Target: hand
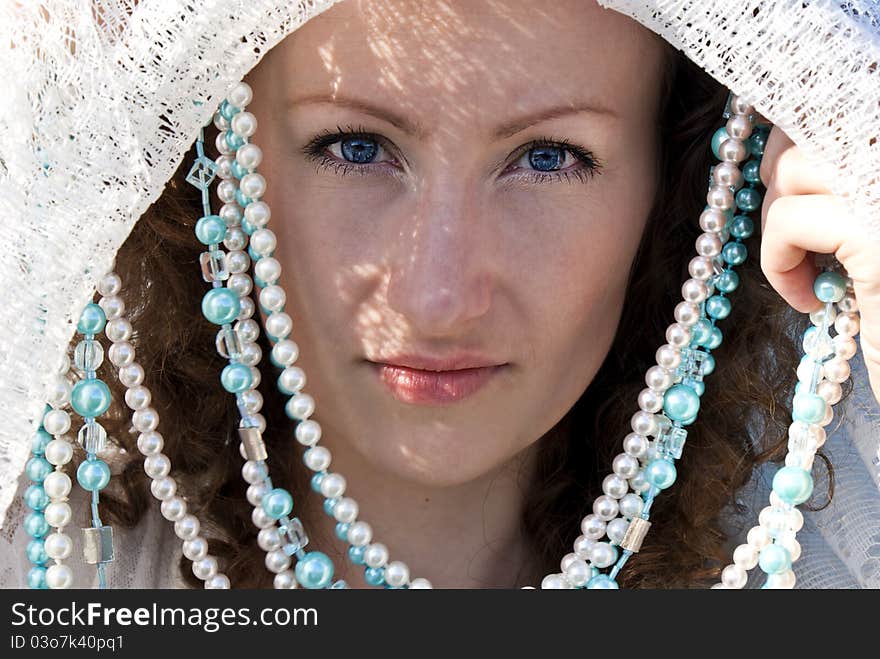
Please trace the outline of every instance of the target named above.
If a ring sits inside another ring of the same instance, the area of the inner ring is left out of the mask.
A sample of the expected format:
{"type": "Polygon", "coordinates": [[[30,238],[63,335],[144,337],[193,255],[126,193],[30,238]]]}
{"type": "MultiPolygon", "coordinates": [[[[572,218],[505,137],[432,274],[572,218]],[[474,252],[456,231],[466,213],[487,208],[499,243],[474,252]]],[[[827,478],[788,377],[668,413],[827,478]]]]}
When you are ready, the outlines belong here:
{"type": "Polygon", "coordinates": [[[851,277],[861,316],[860,343],[875,398],[880,402],[880,238],[870,235],[851,212],[842,197],[833,194],[828,186],[833,170],[832,166],[808,160],[804,154],[782,130],[773,125],[768,138],[760,168],[760,177],[767,190],[762,207],[761,267],[769,282],[792,307],[801,312],[810,312],[822,307],[813,290],[813,282],[818,272],[813,263],[811,252],[834,254],[851,277]]]}

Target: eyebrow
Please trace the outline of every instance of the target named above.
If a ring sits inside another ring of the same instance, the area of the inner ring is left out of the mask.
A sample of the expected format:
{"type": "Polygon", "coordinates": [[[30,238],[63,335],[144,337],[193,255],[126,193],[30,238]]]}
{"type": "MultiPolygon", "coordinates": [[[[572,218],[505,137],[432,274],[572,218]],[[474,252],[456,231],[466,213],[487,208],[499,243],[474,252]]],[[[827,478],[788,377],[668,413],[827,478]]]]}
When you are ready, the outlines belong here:
{"type": "MultiPolygon", "coordinates": [[[[384,108],[360,99],[334,96],[327,94],[316,94],[289,100],[288,107],[309,104],[328,104],[353,110],[388,122],[406,134],[422,139],[428,137],[429,131],[424,124],[410,119],[389,108],[384,108]]],[[[575,114],[587,113],[617,118],[617,113],[601,104],[586,102],[547,108],[498,125],[491,135],[493,139],[498,140],[507,138],[533,125],[559,117],[575,114]]]]}

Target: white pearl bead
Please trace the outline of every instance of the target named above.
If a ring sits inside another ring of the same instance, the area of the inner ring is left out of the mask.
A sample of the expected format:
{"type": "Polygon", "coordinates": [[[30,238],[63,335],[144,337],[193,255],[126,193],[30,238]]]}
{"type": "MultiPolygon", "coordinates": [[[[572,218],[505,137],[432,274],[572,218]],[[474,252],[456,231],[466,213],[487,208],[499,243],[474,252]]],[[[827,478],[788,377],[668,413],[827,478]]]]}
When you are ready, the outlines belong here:
{"type": "Polygon", "coordinates": [[[331,453],[325,446],[313,446],[304,453],[303,460],[307,467],[313,471],[323,471],[331,464],[331,453]]]}
{"type": "Polygon", "coordinates": [[[663,395],[649,388],[645,388],[639,393],[638,400],[639,408],[644,411],[653,413],[658,412],[662,409],[663,395]]]}
{"type": "Polygon", "coordinates": [[[771,538],[766,528],[762,526],[755,526],[747,533],[747,543],[759,550],[771,542],[771,538]]]}
{"type": "Polygon", "coordinates": [[[272,349],[272,354],[275,361],[284,366],[289,366],[295,362],[298,358],[299,354],[298,344],[289,338],[276,343],[272,349]]]}
{"type": "Polygon", "coordinates": [[[563,579],[561,575],[556,574],[552,574],[544,577],[541,584],[541,589],[566,589],[568,586],[567,582],[563,579]]]}
{"type": "Polygon", "coordinates": [[[266,567],[269,571],[277,574],[283,572],[289,568],[291,563],[291,558],[280,549],[269,551],[266,555],[265,562],[266,567]]]}
{"type": "Polygon", "coordinates": [[[433,587],[430,581],[424,578],[420,577],[412,580],[409,587],[410,590],[415,589],[432,589],[433,587]]]}
{"type": "Polygon", "coordinates": [[[631,490],[636,493],[641,493],[647,491],[651,486],[646,479],[643,470],[640,470],[638,474],[629,480],[629,485],[631,490]]]}
{"type": "Polygon", "coordinates": [[[623,517],[631,519],[640,515],[643,507],[643,501],[639,495],[634,493],[629,493],[622,498],[619,502],[620,513],[623,517]]]}
{"type": "Polygon", "coordinates": [[[118,296],[112,296],[108,297],[100,298],[99,305],[105,313],[106,320],[112,320],[121,317],[125,311],[125,305],[123,300],[118,296]]]}
{"type": "Polygon", "coordinates": [[[268,223],[271,217],[271,211],[269,206],[263,201],[255,201],[248,205],[244,211],[244,216],[252,226],[259,228],[265,227],[268,223]]]}
{"type": "Polygon", "coordinates": [[[46,413],[43,419],[43,425],[45,430],[52,435],[63,435],[71,428],[71,421],[69,413],[60,409],[53,409],[46,413]]]}
{"type": "Polygon", "coordinates": [[[269,516],[261,506],[256,506],[251,515],[253,524],[258,528],[266,528],[275,525],[275,520],[269,516]]]}
{"type": "Polygon", "coordinates": [[[252,101],[253,95],[251,87],[246,82],[239,82],[232,86],[227,95],[227,101],[233,106],[239,109],[243,109],[252,101]]]}
{"type": "Polygon", "coordinates": [[[748,150],[745,144],[742,140],[731,138],[722,142],[719,148],[720,160],[724,162],[728,162],[739,163],[746,159],[748,155],[748,150]]]}
{"type": "Polygon", "coordinates": [[[655,354],[655,357],[658,365],[666,369],[676,369],[681,363],[681,351],[676,347],[670,344],[664,344],[659,348],[655,354]]]}
{"type": "Polygon", "coordinates": [[[262,161],[263,155],[262,150],[256,144],[246,143],[237,149],[236,159],[241,167],[247,170],[251,171],[257,168],[262,161]]]}
{"type": "Polygon", "coordinates": [[[707,280],[713,275],[714,269],[712,259],[702,256],[698,256],[691,259],[689,263],[688,270],[691,277],[701,280],[707,280]]]}
{"type": "Polygon", "coordinates": [[[857,300],[852,293],[848,292],[837,304],[837,307],[840,312],[854,312],[858,311],[859,307],[857,300]]]}
{"type": "MultiPolygon", "coordinates": [[[[199,520],[194,516],[190,514],[185,514],[183,517],[176,521],[174,526],[176,535],[183,540],[189,540],[194,538],[199,535],[200,527],[199,520]]],[[[175,499],[170,499],[166,504],[175,499]]]]}
{"type": "Polygon", "coordinates": [[[144,379],[144,371],[142,366],[138,362],[134,362],[119,369],[118,377],[121,383],[125,386],[131,388],[142,384],[144,379]]]}
{"type": "Polygon", "coordinates": [[[347,536],[348,542],[355,547],[365,546],[371,542],[373,532],[371,526],[366,521],[355,521],[349,528],[347,536]]]}
{"type": "Polygon", "coordinates": [[[226,266],[230,273],[244,273],[250,268],[250,258],[246,252],[242,250],[232,250],[227,253],[226,258],[226,266]]]}
{"type": "MultiPolygon", "coordinates": [[[[626,453],[621,453],[616,456],[612,463],[612,469],[621,479],[629,479],[636,475],[639,468],[639,461],[634,457],[626,453]]],[[[615,498],[620,498],[627,493],[624,491],[621,496],[615,498]]]]}
{"type": "Polygon", "coordinates": [[[192,570],[196,577],[202,580],[206,580],[212,577],[217,573],[218,567],[217,560],[212,556],[207,556],[194,562],[193,561],[192,570]]]}
{"type": "Polygon", "coordinates": [[[260,174],[255,172],[243,175],[239,186],[242,193],[247,197],[253,199],[260,199],[265,193],[267,185],[265,178],[260,174]]]}
{"type": "Polygon", "coordinates": [[[400,587],[407,583],[409,579],[410,573],[408,566],[400,561],[392,561],[385,566],[384,575],[385,580],[391,587],[400,587]]]}
{"type": "MultiPolygon", "coordinates": [[[[826,313],[826,309],[824,306],[814,311],[810,312],[809,316],[812,324],[818,327],[822,325],[825,319],[826,313]]],[[[828,315],[828,321],[830,327],[833,323],[837,316],[837,310],[832,306],[828,315]]]]}
{"type": "Polygon", "coordinates": [[[842,397],[842,388],[840,384],[829,380],[826,380],[818,383],[816,393],[820,396],[830,405],[838,404],[842,397]]]}
{"type": "Polygon", "coordinates": [[[734,564],[735,564],[746,570],[752,570],[758,563],[758,549],[750,544],[741,544],[734,550],[733,557],[734,564]]]}
{"type": "Polygon", "coordinates": [[[389,554],[387,547],[381,543],[372,543],[366,547],[363,558],[365,563],[368,567],[377,568],[383,567],[388,562],[389,554]]]}
{"type": "MultiPolygon", "coordinates": [[[[799,381],[808,385],[811,381],[813,376],[814,368],[816,368],[816,362],[809,358],[800,362],[796,370],[796,375],[799,381]]],[[[817,374],[817,381],[823,377],[824,370],[822,365],[818,363],[817,374]]]]}
{"type": "Polygon", "coordinates": [[[230,122],[230,128],[235,134],[245,138],[251,137],[257,131],[257,119],[252,113],[244,111],[238,113],[233,116],[230,122]]]}
{"type": "Polygon", "coordinates": [[[43,482],[43,487],[47,494],[52,499],[64,499],[70,492],[72,485],[70,477],[65,473],[61,471],[53,471],[47,475],[43,482]]]}
{"type": "Polygon", "coordinates": [[[286,302],[286,296],[283,289],[276,285],[265,287],[260,292],[260,302],[263,307],[271,312],[280,312],[283,308],[286,302]]]}
{"type": "Polygon", "coordinates": [[[258,534],[258,544],[260,548],[267,552],[270,552],[280,548],[282,544],[282,539],[277,527],[271,526],[260,530],[258,534]]]}
{"type": "MultiPolygon", "coordinates": [[[[232,180],[222,180],[216,187],[218,197],[222,203],[234,203],[236,200],[235,194],[238,187],[236,182],[232,180]]],[[[228,154],[234,153],[231,149],[224,150],[219,148],[221,139],[226,144],[225,136],[218,137],[217,143],[218,149],[221,153],[228,154]]]]}
{"type": "Polygon", "coordinates": [[[238,321],[235,323],[234,330],[242,343],[248,343],[257,341],[260,334],[260,328],[258,322],[252,319],[248,319],[246,320],[238,321]]]}
{"type": "Polygon", "coordinates": [[[722,245],[719,236],[711,232],[704,232],[695,240],[695,247],[698,254],[704,257],[715,257],[721,253],[722,245]]]}
{"type": "Polygon", "coordinates": [[[773,575],[772,585],[768,586],[768,588],[775,589],[789,589],[793,588],[796,582],[796,576],[792,570],[787,570],[787,571],[779,574],[773,575]]]}
{"type": "Polygon", "coordinates": [[[842,383],[849,379],[851,372],[851,368],[848,362],[843,359],[835,357],[824,364],[824,370],[825,376],[829,381],[837,383],[842,383]]]}
{"type": "MultiPolygon", "coordinates": [[[[699,220],[699,226],[705,232],[718,232],[722,230],[726,223],[726,216],[724,212],[718,209],[712,208],[707,208],[701,214],[699,220]]],[[[724,165],[723,162],[716,166],[714,174],[723,174],[723,169],[720,173],[718,169],[724,165]]],[[[734,164],[733,168],[739,171],[734,164]]]]}
{"type": "Polygon", "coordinates": [[[645,455],[648,447],[648,441],[646,437],[633,432],[626,435],[623,442],[623,448],[626,453],[636,458],[639,458],[645,455]]]}
{"type": "MultiPolygon", "coordinates": [[[[167,500],[163,501],[160,505],[160,510],[163,517],[169,521],[177,523],[181,521],[187,515],[186,511],[187,509],[185,501],[181,497],[174,496],[167,500]]],[[[190,539],[184,537],[177,535],[183,539],[190,539]]]]}
{"type": "Polygon", "coordinates": [[[837,357],[848,360],[855,356],[857,349],[857,343],[851,336],[838,335],[833,338],[833,346],[837,357]]]}
{"type": "Polygon", "coordinates": [[[574,560],[570,561],[564,571],[567,581],[576,587],[580,587],[586,584],[592,575],[592,571],[585,561],[575,556],[574,560]]]}
{"type": "Polygon", "coordinates": [[[720,185],[712,185],[709,189],[706,196],[706,203],[712,208],[723,210],[728,210],[734,207],[734,194],[729,187],[720,185]]]}
{"type": "Polygon", "coordinates": [[[149,390],[142,385],[140,385],[126,390],[125,395],[125,401],[128,407],[135,411],[146,408],[151,403],[151,394],[149,390]]]}
{"type": "Polygon", "coordinates": [[[205,589],[230,589],[230,583],[228,577],[223,574],[215,574],[205,581],[205,589]]]}
{"type": "Polygon", "coordinates": [[[658,422],[656,416],[653,414],[641,411],[635,413],[631,419],[631,428],[636,434],[644,436],[654,436],[658,431],[658,422]]]}
{"type": "Polygon", "coordinates": [[[573,547],[576,554],[581,558],[585,560],[589,560],[593,546],[595,546],[596,542],[595,540],[588,538],[584,535],[580,535],[575,541],[573,547]]]}
{"type": "Polygon", "coordinates": [[[605,535],[606,529],[606,521],[593,514],[589,514],[582,519],[581,524],[581,529],[583,536],[591,540],[599,540],[605,535]]]}
{"type": "Polygon", "coordinates": [[[112,296],[118,294],[121,290],[121,278],[115,273],[109,272],[100,279],[97,284],[97,291],[102,296],[112,296]]]}
{"type": "Polygon", "coordinates": [[[610,541],[616,544],[620,544],[622,541],[625,535],[629,525],[629,521],[619,517],[608,522],[607,528],[606,532],[610,541]]]}
{"type": "Polygon", "coordinates": [[[619,513],[619,505],[616,499],[613,498],[606,495],[602,495],[597,497],[593,504],[593,513],[599,518],[606,522],[614,518],[619,513]]]}
{"type": "Polygon", "coordinates": [[[262,256],[268,256],[276,249],[277,241],[275,234],[270,229],[262,228],[253,232],[250,239],[251,245],[255,252],[262,256]]]}
{"type": "Polygon", "coordinates": [[[241,250],[245,248],[248,241],[247,234],[238,226],[230,226],[227,230],[223,244],[225,248],[231,251],[241,250]]]}
{"type": "Polygon", "coordinates": [[[57,408],[63,408],[69,404],[72,387],[71,383],[62,374],[53,379],[52,388],[48,397],[48,401],[51,406],[57,408]]]}
{"type": "Polygon", "coordinates": [[[132,344],[126,341],[113,343],[108,350],[108,358],[113,365],[119,368],[127,366],[134,361],[136,352],[132,344]]]}
{"type": "Polygon", "coordinates": [[[164,446],[164,439],[162,435],[155,431],[149,431],[139,435],[137,442],[138,449],[143,454],[147,456],[157,454],[161,451],[164,446]]]}
{"type": "Polygon", "coordinates": [[[359,511],[357,502],[353,498],[347,497],[342,497],[336,504],[333,510],[333,516],[338,522],[351,523],[355,521],[359,511]]]}
{"type": "Polygon", "coordinates": [[[246,461],[242,467],[242,475],[245,481],[250,484],[254,484],[263,481],[266,475],[265,467],[255,461],[246,461]]]}
{"type": "Polygon", "coordinates": [[[70,537],[63,533],[56,532],[48,535],[44,542],[44,547],[47,555],[52,559],[63,560],[70,556],[72,549],[72,541],[70,537]]]}
{"type": "Polygon", "coordinates": [[[184,541],[182,547],[182,554],[188,559],[194,562],[202,559],[207,556],[208,548],[208,544],[205,538],[201,536],[196,536],[194,538],[184,541]]]}
{"type": "Polygon", "coordinates": [[[686,301],[682,301],[676,305],[674,312],[674,316],[677,322],[686,326],[691,326],[695,324],[700,317],[700,312],[699,308],[696,304],[686,301]]]}
{"type": "Polygon", "coordinates": [[[177,490],[177,483],[173,478],[166,476],[152,481],[151,485],[151,492],[156,499],[164,501],[175,495],[177,490]]]}
{"type": "Polygon", "coordinates": [[[825,415],[820,423],[822,427],[829,425],[833,418],[833,410],[830,406],[826,404],[825,415]]]}
{"type": "Polygon", "coordinates": [[[732,564],[724,568],[721,575],[721,582],[729,588],[739,589],[745,586],[748,577],[746,572],[740,565],[732,564]]]}
{"type": "Polygon", "coordinates": [[[249,485],[246,495],[249,502],[252,506],[256,506],[260,505],[262,498],[268,490],[268,488],[265,482],[260,482],[249,485]]]}
{"type": "MultiPolygon", "coordinates": [[[[240,226],[241,220],[243,216],[242,208],[236,203],[227,203],[222,205],[218,213],[218,214],[227,226],[227,229],[240,226]]],[[[224,236],[224,242],[225,240],[227,236],[224,236]]]]}
{"type": "Polygon", "coordinates": [[[672,385],[673,379],[672,373],[668,370],[656,364],[648,369],[645,376],[645,382],[650,389],[660,392],[667,390],[672,385]]]}
{"type": "Polygon", "coordinates": [[[614,563],[616,559],[616,552],[609,542],[598,542],[592,549],[590,559],[593,565],[598,568],[603,568],[608,567],[614,563]]]}
{"type": "Polygon", "coordinates": [[[793,537],[785,537],[780,540],[780,544],[788,550],[792,562],[796,562],[800,558],[802,551],[800,543],[793,537]]]}
{"type": "MultiPolygon", "coordinates": [[[[604,494],[614,499],[620,499],[628,492],[628,484],[626,478],[623,478],[615,473],[607,475],[603,480],[602,487],[604,494]]],[[[624,458],[630,457],[623,454],[624,458]]]]}
{"type": "Polygon", "coordinates": [[[51,589],[66,589],[70,588],[73,582],[73,576],[72,571],[67,565],[59,564],[55,564],[48,567],[45,576],[47,586],[51,589]]]}
{"type": "Polygon", "coordinates": [[[848,312],[839,314],[835,321],[834,325],[839,335],[848,336],[852,337],[859,333],[860,329],[860,319],[859,314],[848,312]]]}
{"type": "Polygon", "coordinates": [[[144,470],[147,475],[154,479],[159,479],[167,476],[170,471],[170,461],[168,457],[162,453],[156,453],[145,457],[144,462],[144,470]]]}
{"type": "Polygon", "coordinates": [[[329,473],[321,480],[320,489],[322,495],[327,498],[336,498],[340,497],[344,494],[346,487],[346,479],[341,474],[335,473],[329,473]]]}
{"type": "MultiPolygon", "coordinates": [[[[312,396],[305,393],[299,392],[291,397],[287,403],[285,408],[289,416],[299,420],[305,420],[314,413],[315,406],[315,402],[312,396]]],[[[299,432],[296,437],[299,439],[299,432]]]]}
{"type": "Polygon", "coordinates": [[[280,339],[287,338],[291,331],[293,323],[291,317],[285,312],[277,311],[269,314],[265,322],[266,331],[269,335],[280,339]]]}
{"type": "MultiPolygon", "coordinates": [[[[230,155],[220,155],[214,160],[217,170],[217,175],[220,179],[225,180],[234,178],[231,167],[234,158],[230,155]]],[[[229,129],[229,125],[226,119],[218,114],[215,117],[215,126],[217,126],[219,130],[224,131],[229,129]],[[216,122],[219,117],[220,123],[216,122]]]]}
{"type": "Polygon", "coordinates": [[[47,445],[45,451],[45,457],[50,464],[57,466],[61,466],[67,464],[73,458],[73,449],[71,445],[68,441],[59,439],[53,439],[47,445]]]}
{"type": "Polygon", "coordinates": [[[70,505],[63,501],[53,501],[47,505],[44,511],[44,515],[50,526],[61,528],[65,527],[70,523],[72,516],[72,511],[70,505]]]}
{"type": "Polygon", "coordinates": [[[274,577],[273,586],[276,589],[294,589],[298,587],[298,585],[293,572],[289,570],[284,571],[279,573],[274,577]]]}
{"type": "Polygon", "coordinates": [[[254,414],[260,411],[263,405],[263,398],[259,391],[253,390],[248,390],[240,394],[245,408],[250,414],[254,414]]]}
{"type": "Polygon", "coordinates": [[[681,290],[682,296],[687,302],[698,303],[703,302],[708,296],[708,288],[705,282],[698,279],[692,278],[685,281],[681,290]]]}
{"type": "Polygon", "coordinates": [[[257,277],[258,277],[268,284],[273,284],[277,282],[281,272],[281,264],[273,257],[262,257],[254,266],[254,271],[257,277]]]}
{"type": "Polygon", "coordinates": [[[306,385],[306,375],[303,369],[297,366],[287,366],[281,373],[279,377],[279,384],[283,387],[285,391],[292,392],[298,392],[306,385]]]}
{"type": "Polygon", "coordinates": [[[731,137],[742,140],[748,139],[751,135],[753,131],[753,127],[748,117],[743,114],[733,114],[728,120],[725,127],[726,131],[731,137]]]}
{"type": "Polygon", "coordinates": [[[243,272],[241,273],[235,273],[230,275],[227,281],[227,288],[236,293],[239,297],[243,297],[249,295],[253,289],[253,281],[249,275],[243,272]]]}
{"type": "Polygon", "coordinates": [[[159,422],[159,416],[157,411],[151,407],[147,407],[133,412],[132,417],[132,424],[134,428],[141,432],[148,432],[156,429],[159,422]]]}
{"type": "Polygon", "coordinates": [[[104,333],[111,342],[129,341],[133,330],[131,323],[125,318],[117,318],[106,323],[104,333]]]}

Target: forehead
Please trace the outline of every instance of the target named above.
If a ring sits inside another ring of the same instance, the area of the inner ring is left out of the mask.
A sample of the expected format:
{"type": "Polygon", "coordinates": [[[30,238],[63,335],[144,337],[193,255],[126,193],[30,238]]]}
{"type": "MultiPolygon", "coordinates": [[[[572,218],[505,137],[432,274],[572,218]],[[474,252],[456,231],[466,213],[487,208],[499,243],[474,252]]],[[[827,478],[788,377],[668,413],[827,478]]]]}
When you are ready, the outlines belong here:
{"type": "Polygon", "coordinates": [[[622,117],[642,114],[660,86],[662,39],[626,16],[600,7],[592,0],[557,0],[541,4],[526,0],[344,0],[313,19],[277,46],[266,58],[274,80],[281,76],[289,97],[332,96],[377,99],[406,113],[429,117],[441,114],[449,120],[489,125],[523,112],[566,103],[603,107],[622,117]]]}

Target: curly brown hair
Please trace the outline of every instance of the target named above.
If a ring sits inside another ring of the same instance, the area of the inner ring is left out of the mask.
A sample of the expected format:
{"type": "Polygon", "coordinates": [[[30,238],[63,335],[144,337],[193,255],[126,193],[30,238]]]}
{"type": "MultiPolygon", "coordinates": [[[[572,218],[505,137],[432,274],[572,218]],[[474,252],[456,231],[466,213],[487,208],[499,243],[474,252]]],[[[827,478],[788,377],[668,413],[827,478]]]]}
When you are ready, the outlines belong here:
{"type": "MultiPolygon", "coordinates": [[[[572,544],[628,429],[636,398],[672,315],[697,233],[696,220],[703,208],[708,171],[713,161],[707,141],[719,124],[728,91],[682,54],[666,43],[663,94],[657,127],[661,137],[661,177],[645,232],[631,270],[628,292],[614,343],[595,378],[556,428],[537,442],[537,467],[524,493],[523,530],[540,570],[529,582],[539,582],[543,574],[559,571],[559,559],[571,551],[572,544]]],[[[121,294],[134,329],[132,340],[161,420],[164,447],[190,511],[201,516],[203,532],[234,586],[263,587],[272,584],[256,542],[238,448],[238,412],[216,379],[225,362],[212,348],[217,330],[197,313],[205,290],[197,260],[202,249],[193,233],[201,208],[199,192],[183,180],[195,155],[193,149],[169,183],[160,199],[143,215],[118,253],[115,267],[125,286],[121,294]]],[[[753,237],[750,258],[739,269],[741,283],[733,298],[734,314],[721,324],[726,339],[716,351],[717,367],[707,383],[698,422],[690,426],[675,485],[654,501],[651,530],[640,552],[631,557],[618,579],[622,587],[688,587],[708,585],[726,564],[724,514],[757,464],[783,456],[801,334],[806,322],[780,299],[761,273],[757,243],[753,237]]],[[[122,403],[124,390],[115,377],[105,377],[115,397],[106,422],[109,433],[133,458],[102,496],[108,519],[120,526],[136,525],[151,504],[149,481],[142,469],[129,410],[122,403]]],[[[270,376],[259,384],[268,429],[264,434],[274,481],[297,497],[309,495],[309,476],[291,439],[294,422],[283,413],[284,401],[270,376]]],[[[183,557],[179,568],[189,584],[200,585],[183,557]]],[[[266,356],[272,348],[262,332],[258,343],[266,356]]]]}

